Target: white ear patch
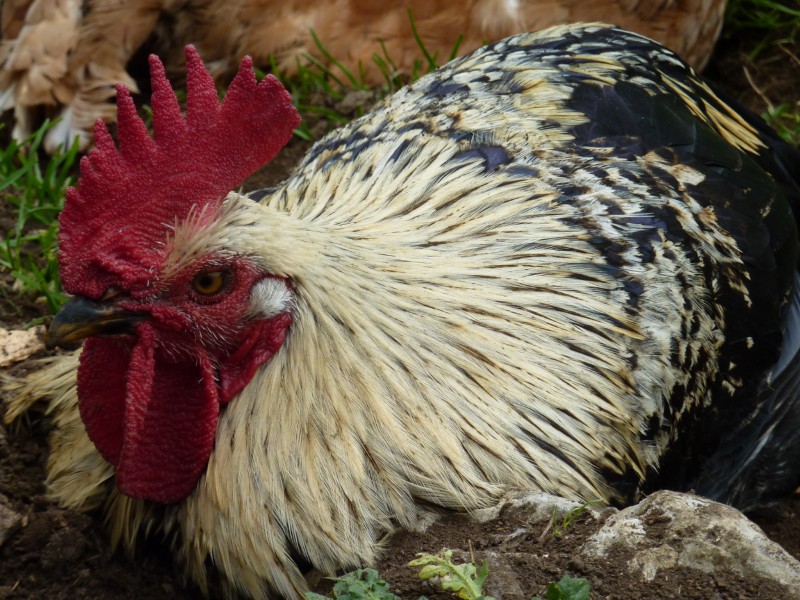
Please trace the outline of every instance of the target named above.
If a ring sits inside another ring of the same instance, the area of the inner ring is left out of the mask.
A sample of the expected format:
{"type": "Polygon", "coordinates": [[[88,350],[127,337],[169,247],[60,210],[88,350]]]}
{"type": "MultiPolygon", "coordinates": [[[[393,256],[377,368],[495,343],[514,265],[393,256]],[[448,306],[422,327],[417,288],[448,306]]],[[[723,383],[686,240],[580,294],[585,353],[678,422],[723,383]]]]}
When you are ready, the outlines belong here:
{"type": "Polygon", "coordinates": [[[294,300],[294,296],[291,290],[286,285],[285,280],[277,278],[266,278],[256,284],[251,292],[250,305],[248,312],[250,316],[264,318],[270,318],[279,314],[289,311],[293,308],[294,300]]]}

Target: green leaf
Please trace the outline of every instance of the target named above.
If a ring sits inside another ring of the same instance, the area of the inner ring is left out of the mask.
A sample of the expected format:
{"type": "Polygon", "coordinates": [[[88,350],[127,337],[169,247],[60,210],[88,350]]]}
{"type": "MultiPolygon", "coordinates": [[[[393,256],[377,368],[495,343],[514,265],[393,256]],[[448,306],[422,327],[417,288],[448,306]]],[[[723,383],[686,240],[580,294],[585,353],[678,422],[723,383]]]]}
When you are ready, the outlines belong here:
{"type": "Polygon", "coordinates": [[[490,596],[483,596],[483,588],[489,573],[488,563],[484,562],[479,568],[474,563],[467,563],[460,565],[454,564],[452,560],[452,550],[443,549],[438,556],[424,553],[417,554],[418,558],[408,563],[408,567],[420,567],[419,578],[425,580],[434,577],[440,577],[440,585],[443,590],[454,592],[461,600],[495,600],[490,596]]]}
{"type": "MultiPolygon", "coordinates": [[[[590,587],[588,581],[583,578],[573,578],[565,575],[558,583],[549,583],[547,587],[546,596],[546,600],[589,600],[590,587]]],[[[535,597],[531,600],[541,600],[539,597],[535,597]]]]}
{"type": "MultiPolygon", "coordinates": [[[[373,569],[360,569],[335,579],[332,599],[337,600],[400,600],[397,596],[390,592],[388,584],[381,579],[377,571],[373,569]]],[[[330,600],[330,598],[308,591],[305,595],[306,600],[330,600]]]]}

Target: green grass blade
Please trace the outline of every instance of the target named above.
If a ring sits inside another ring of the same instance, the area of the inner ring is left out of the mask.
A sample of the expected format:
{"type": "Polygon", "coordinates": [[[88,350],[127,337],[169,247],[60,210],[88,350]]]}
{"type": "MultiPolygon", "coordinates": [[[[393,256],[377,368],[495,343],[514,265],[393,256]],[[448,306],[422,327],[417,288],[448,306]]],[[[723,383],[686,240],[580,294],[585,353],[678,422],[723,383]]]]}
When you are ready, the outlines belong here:
{"type": "Polygon", "coordinates": [[[417,30],[415,21],[413,16],[413,12],[411,8],[409,8],[408,13],[413,37],[423,54],[428,64],[428,72],[438,69],[435,57],[429,53],[417,30]]]}

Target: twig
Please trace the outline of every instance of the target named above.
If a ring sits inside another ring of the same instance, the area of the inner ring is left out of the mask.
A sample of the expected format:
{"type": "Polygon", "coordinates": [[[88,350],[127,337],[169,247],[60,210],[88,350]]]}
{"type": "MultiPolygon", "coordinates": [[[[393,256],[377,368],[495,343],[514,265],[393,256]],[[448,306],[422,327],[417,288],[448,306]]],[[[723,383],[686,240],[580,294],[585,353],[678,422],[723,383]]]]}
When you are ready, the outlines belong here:
{"type": "Polygon", "coordinates": [[[800,66],[800,58],[795,54],[785,45],[782,44],[778,47],[786,54],[799,66],[800,66]]]}
{"type": "Polygon", "coordinates": [[[769,110],[774,109],[773,105],[767,96],[763,92],[756,84],[753,79],[747,67],[748,66],[743,66],[743,71],[747,80],[751,87],[765,104],[769,110]]]}

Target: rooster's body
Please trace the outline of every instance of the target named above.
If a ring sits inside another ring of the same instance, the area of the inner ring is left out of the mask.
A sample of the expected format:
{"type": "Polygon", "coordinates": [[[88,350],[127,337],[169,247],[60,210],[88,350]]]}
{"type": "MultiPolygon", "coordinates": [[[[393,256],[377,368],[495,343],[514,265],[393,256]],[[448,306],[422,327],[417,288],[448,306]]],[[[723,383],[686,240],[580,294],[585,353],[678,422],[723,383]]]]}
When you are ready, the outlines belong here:
{"type": "MultiPolygon", "coordinates": [[[[376,540],[393,526],[414,527],[425,508],[471,509],[484,506],[509,486],[624,504],[661,485],[696,490],[745,509],[792,490],[798,484],[798,267],[796,155],[756,119],[737,114],[671,53],[644,38],[603,25],[558,27],[511,38],[464,57],[406,87],[373,112],[320,141],[285,183],[247,196],[194,191],[191,174],[178,173],[164,182],[166,197],[149,200],[158,178],[127,188],[157,214],[97,215],[87,224],[79,218],[116,164],[110,140],[103,137],[61,219],[65,287],[89,304],[57,320],[51,335],[59,340],[90,335],[76,380],[76,358],[60,359],[26,386],[11,415],[48,396],[55,419],[49,481],[53,495],[68,506],[85,509],[105,504],[115,537],[130,545],[140,531],[166,530],[191,578],[203,585],[209,557],[231,587],[258,598],[272,590],[293,596],[304,589],[300,565],[329,571],[374,560],[376,540]],[[193,446],[205,446],[208,427],[193,420],[212,404],[221,408],[208,452],[196,458],[193,446]],[[146,239],[135,246],[125,235],[146,239]]],[[[120,114],[122,156],[136,158],[137,127],[125,122],[120,114]]],[[[156,142],[170,139],[156,117],[156,142]]],[[[196,122],[190,84],[189,123],[196,122]]]]}
{"type": "Polygon", "coordinates": [[[2,43],[0,53],[0,110],[15,109],[15,137],[21,140],[39,127],[44,116],[61,120],[45,137],[47,151],[70,144],[77,135],[83,148],[91,140],[90,132],[96,118],[114,121],[114,86],[120,82],[137,89],[128,65],[142,47],[159,54],[171,72],[182,72],[182,46],[195,43],[217,80],[228,80],[243,53],[252,55],[256,63],[265,68],[275,65],[282,73],[295,74],[300,64],[309,64],[309,56],[344,77],[330,58],[370,85],[382,85],[388,77],[415,73],[425,58],[412,33],[411,10],[421,42],[442,63],[461,39],[458,49],[462,53],[513,34],[576,21],[605,21],[652,37],[700,68],[707,62],[720,31],[726,0],[556,0],[490,1],[416,0],[379,3],[361,0],[225,0],[7,0],[2,10],[2,43]],[[325,46],[322,52],[313,35],[325,46]]]}

